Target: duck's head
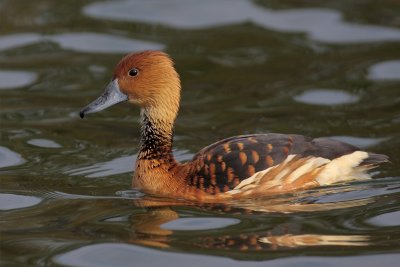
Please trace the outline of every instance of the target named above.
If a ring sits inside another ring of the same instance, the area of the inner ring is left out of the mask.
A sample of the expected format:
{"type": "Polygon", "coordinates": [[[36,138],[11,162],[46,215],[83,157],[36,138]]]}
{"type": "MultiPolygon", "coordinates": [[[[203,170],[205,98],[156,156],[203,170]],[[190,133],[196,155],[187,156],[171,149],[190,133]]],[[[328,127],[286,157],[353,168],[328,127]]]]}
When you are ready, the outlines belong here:
{"type": "Polygon", "coordinates": [[[180,82],[179,77],[173,65],[173,62],[168,55],[163,52],[157,51],[144,51],[144,52],[128,54],[117,64],[111,81],[102,95],[81,110],[80,115],[82,119],[86,114],[100,111],[120,102],[128,101],[137,105],[143,110],[148,113],[153,113],[153,117],[159,114],[164,114],[164,116],[172,116],[174,120],[179,107],[180,93],[180,82]]]}

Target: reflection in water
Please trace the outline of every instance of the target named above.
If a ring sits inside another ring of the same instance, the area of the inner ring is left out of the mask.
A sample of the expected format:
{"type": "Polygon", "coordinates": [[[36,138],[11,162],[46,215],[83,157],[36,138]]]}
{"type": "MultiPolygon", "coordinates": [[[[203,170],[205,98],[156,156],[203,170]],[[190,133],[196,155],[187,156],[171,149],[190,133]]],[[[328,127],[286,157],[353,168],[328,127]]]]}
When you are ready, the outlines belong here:
{"type": "Polygon", "coordinates": [[[136,158],[136,155],[132,156],[124,156],[116,158],[106,162],[97,163],[91,166],[74,169],[68,171],[65,173],[72,175],[85,175],[85,177],[93,178],[102,177],[123,173],[128,173],[133,171],[136,158]]]}
{"type": "Polygon", "coordinates": [[[379,215],[371,218],[367,220],[368,223],[373,225],[382,226],[400,226],[400,211],[393,211],[395,212],[390,212],[379,215]]]}
{"type": "Polygon", "coordinates": [[[232,225],[237,224],[240,222],[238,219],[230,218],[207,217],[206,217],[198,217],[194,218],[180,218],[166,223],[160,226],[163,228],[170,230],[181,230],[179,231],[188,230],[201,230],[214,229],[223,228],[232,225]]]}
{"type": "Polygon", "coordinates": [[[25,163],[25,161],[21,156],[21,155],[5,147],[0,146],[0,168],[5,167],[20,165],[24,163],[25,163]]]}
{"type": "Polygon", "coordinates": [[[170,0],[167,5],[163,0],[125,0],[123,1],[109,1],[90,4],[83,9],[83,14],[102,19],[109,19],[127,21],[134,21],[166,25],[177,28],[189,29],[204,28],[235,24],[250,21],[266,28],[284,32],[306,32],[311,39],[323,42],[340,44],[364,42],[391,41],[400,41],[400,30],[393,28],[380,26],[362,25],[343,21],[342,15],[337,11],[328,9],[314,8],[279,10],[274,10],[255,5],[253,1],[247,0],[170,0]]]}
{"type": "Polygon", "coordinates": [[[295,235],[287,234],[280,236],[271,236],[260,238],[259,241],[261,242],[270,244],[274,246],[285,247],[293,247],[316,246],[366,246],[372,244],[368,241],[370,240],[369,236],[357,235],[323,235],[311,234],[295,235]]]}
{"type": "Polygon", "coordinates": [[[156,208],[151,208],[147,209],[145,213],[139,214],[132,218],[132,234],[130,242],[137,244],[149,246],[156,247],[164,248],[169,247],[169,242],[168,237],[173,234],[173,231],[162,227],[163,225],[179,218],[179,215],[174,211],[168,207],[158,207],[156,208]]]}
{"type": "Polygon", "coordinates": [[[93,53],[124,53],[128,52],[144,50],[164,50],[164,45],[152,42],[135,40],[124,37],[119,37],[107,34],[89,33],[66,33],[64,34],[60,34],[48,37],[46,38],[59,44],[62,48],[67,49],[75,50],[80,52],[93,53]]]}
{"type": "Polygon", "coordinates": [[[45,139],[31,139],[26,142],[29,144],[37,147],[48,148],[61,148],[62,146],[54,141],[53,140],[45,139]]]}
{"type": "Polygon", "coordinates": [[[164,24],[172,27],[189,29],[194,28],[203,28],[237,23],[248,19],[252,12],[257,11],[248,1],[226,0],[205,0],[201,1],[191,0],[176,0],[168,1],[168,4],[161,0],[146,0],[132,1],[126,0],[124,1],[110,1],[94,3],[87,6],[83,9],[83,13],[90,16],[102,19],[106,18],[109,19],[127,21],[139,21],[149,23],[164,24]]]}
{"type": "MultiPolygon", "coordinates": [[[[216,236],[202,235],[192,242],[201,247],[224,249],[253,250],[275,250],[279,247],[329,246],[366,246],[371,244],[369,236],[363,235],[335,235],[313,234],[286,234],[282,235],[282,226],[278,224],[267,232],[254,232],[249,229],[242,233],[237,232],[233,235],[220,235],[216,236]]],[[[174,235],[175,231],[196,231],[216,229],[221,229],[233,225],[239,224],[240,220],[232,218],[224,218],[224,222],[219,218],[211,217],[204,220],[209,224],[205,227],[200,227],[195,224],[186,224],[182,226],[179,221],[191,219],[195,220],[199,218],[179,218],[179,214],[167,207],[149,208],[147,212],[132,218],[132,227],[133,231],[130,242],[137,244],[161,248],[167,248],[174,235]],[[173,226],[167,228],[165,226],[173,226]]],[[[226,206],[213,207],[219,210],[224,209],[223,215],[238,213],[252,213],[252,211],[233,208],[226,206]]],[[[283,227],[287,231],[298,231],[295,226],[289,224],[283,227]]],[[[203,207],[212,211],[212,207],[203,207]]],[[[313,211],[310,207],[309,211],[313,211]]]]}
{"type": "Polygon", "coordinates": [[[68,266],[85,267],[107,267],[146,266],[157,267],[180,266],[202,267],[207,266],[227,266],[231,267],[244,266],[265,266],[265,263],[257,262],[242,262],[220,257],[178,253],[161,251],[142,247],[134,245],[113,243],[101,243],[103,244],[88,245],[57,256],[52,259],[55,263],[68,266]]]}
{"type": "Polygon", "coordinates": [[[313,203],[308,203],[296,202],[296,198],[292,198],[288,201],[283,199],[279,199],[274,201],[249,201],[237,204],[238,207],[254,211],[261,212],[274,212],[283,213],[306,212],[317,212],[333,210],[338,209],[350,208],[365,205],[373,202],[373,198],[358,199],[354,199],[345,201],[337,202],[313,203]],[[293,200],[293,203],[289,202],[293,200]]]}
{"type": "Polygon", "coordinates": [[[259,267],[306,266],[326,266],[327,262],[336,264],[328,264],[328,266],[376,267],[377,266],[395,266],[400,259],[399,255],[393,254],[366,256],[334,257],[323,257],[307,256],[289,257],[281,259],[278,261],[240,261],[222,257],[197,255],[163,251],[141,247],[133,245],[113,243],[103,243],[101,244],[88,245],[59,255],[52,259],[55,263],[67,266],[84,267],[107,267],[146,266],[157,267],[182,266],[201,267],[208,266],[231,267],[259,267]]]}
{"type": "Polygon", "coordinates": [[[81,32],[79,33],[68,33],[52,35],[42,35],[30,33],[17,34],[2,36],[0,36],[0,50],[5,50],[48,41],[58,43],[62,48],[87,53],[125,53],[150,49],[151,50],[163,50],[165,45],[157,43],[132,39],[130,38],[107,34],[103,34],[86,32],[81,32]]]}
{"type": "Polygon", "coordinates": [[[370,67],[368,71],[368,78],[371,80],[379,81],[394,80],[400,80],[400,60],[389,60],[391,61],[387,61],[376,64],[370,67]]]}
{"type": "Polygon", "coordinates": [[[29,45],[40,42],[42,38],[41,35],[33,33],[19,33],[17,34],[13,34],[0,36],[0,50],[5,50],[20,47],[29,45]]]}
{"type": "Polygon", "coordinates": [[[22,71],[0,70],[0,90],[5,89],[12,89],[27,86],[31,84],[37,80],[37,74],[32,72],[22,71]]]}
{"type": "MultiPolygon", "coordinates": [[[[117,196],[96,196],[86,195],[72,194],[56,191],[50,191],[52,192],[48,192],[44,193],[44,197],[48,199],[70,199],[68,200],[77,199],[87,199],[91,200],[110,199],[121,199],[121,197],[117,196]]],[[[144,195],[140,192],[135,190],[129,190],[129,195],[124,195],[123,198],[124,199],[134,200],[138,199],[144,195]]],[[[119,192],[117,192],[118,196],[119,192]]]]}
{"type": "Polygon", "coordinates": [[[342,15],[337,11],[328,9],[312,8],[306,8],[304,9],[296,9],[280,11],[265,10],[265,14],[258,13],[254,19],[257,24],[276,30],[286,32],[306,32],[310,38],[317,41],[335,44],[342,44],[366,42],[400,41],[400,29],[378,26],[354,24],[343,21],[342,15]]]}
{"type": "Polygon", "coordinates": [[[23,208],[29,207],[32,206],[39,204],[42,200],[41,199],[37,197],[21,195],[4,193],[0,193],[0,210],[4,210],[2,211],[9,210],[23,208]]]}
{"type": "MultiPolygon", "coordinates": [[[[17,238],[21,231],[26,232],[27,227],[35,232],[35,242],[29,243],[50,257],[54,263],[70,266],[130,266],[133,261],[135,265],[142,266],[213,266],[220,263],[227,266],[263,266],[288,260],[288,256],[306,255],[308,261],[313,258],[309,255],[338,255],[337,259],[349,259],[342,255],[353,256],[368,250],[373,252],[389,244],[395,244],[398,235],[386,224],[392,240],[386,240],[386,234],[379,235],[370,235],[370,229],[374,227],[370,221],[384,214],[381,209],[382,204],[397,201],[400,190],[398,181],[393,180],[389,188],[386,181],[315,189],[291,195],[271,197],[257,200],[253,206],[266,206],[286,203],[286,207],[305,206],[309,207],[292,213],[287,210],[278,210],[271,212],[256,212],[248,208],[239,207],[241,203],[202,205],[154,197],[134,195],[133,191],[129,194],[118,194],[124,197],[109,197],[82,195],[73,195],[56,192],[46,194],[46,208],[30,209],[30,213],[24,213],[33,223],[19,227],[15,226],[16,221],[20,219],[20,214],[9,212],[4,219],[7,232],[7,240],[19,250],[26,246],[26,240],[17,238]],[[352,206],[344,203],[360,203],[368,197],[370,205],[363,207],[352,206]],[[387,193],[380,196],[375,194],[378,187],[387,193]],[[60,240],[56,247],[47,247],[55,240],[60,240]],[[341,197],[352,191],[360,193],[351,196],[341,197]],[[87,244],[87,240],[96,240],[96,244],[87,244]],[[51,227],[51,237],[47,234],[51,227]],[[279,257],[279,261],[271,260],[279,257]]],[[[392,208],[388,215],[390,220],[397,220],[392,208]]]]}
{"type": "MultiPolygon", "coordinates": [[[[132,214],[130,218],[132,231],[129,244],[104,243],[84,246],[58,255],[53,258],[53,262],[70,266],[114,266],[124,266],[134,260],[135,264],[149,266],[198,266],[213,266],[219,261],[227,266],[249,266],[249,262],[234,261],[225,257],[220,257],[166,252],[140,247],[145,246],[167,249],[176,238],[173,230],[163,228],[167,223],[181,220],[178,213],[167,207],[149,208],[139,214],[132,214]]],[[[273,228],[264,232],[260,231],[254,232],[249,229],[242,233],[236,230],[234,235],[208,234],[201,229],[184,229],[190,232],[193,237],[187,245],[205,249],[220,250],[224,255],[228,250],[241,251],[274,251],[287,247],[292,248],[296,247],[315,246],[366,246],[370,244],[368,236],[356,235],[334,235],[312,234],[282,234],[282,231],[298,231],[295,224],[274,224],[273,228]]],[[[224,217],[231,213],[224,211],[224,217]]]]}
{"type": "Polygon", "coordinates": [[[344,91],[328,89],[311,89],[313,90],[308,90],[294,97],[294,100],[298,102],[307,104],[324,105],[329,105],[327,106],[336,105],[347,104],[357,102],[360,98],[356,95],[354,95],[344,91]]]}
{"type": "MultiPolygon", "coordinates": [[[[182,230],[195,232],[207,229],[220,229],[228,227],[240,227],[241,221],[237,218],[228,218],[237,214],[255,214],[268,216],[275,213],[284,214],[303,212],[317,212],[337,210],[362,206],[375,201],[372,197],[360,198],[356,195],[351,199],[328,202],[323,200],[317,203],[318,199],[326,195],[340,195],[344,192],[349,191],[365,190],[365,187],[356,187],[328,188],[308,191],[300,194],[301,198],[295,195],[289,196],[276,196],[272,198],[247,200],[221,204],[199,204],[183,202],[172,202],[147,196],[139,199],[134,200],[135,205],[141,207],[147,207],[145,212],[131,217],[132,227],[131,243],[157,247],[169,247],[170,238],[176,230],[182,230]],[[193,218],[179,218],[179,214],[169,207],[189,206],[187,205],[197,205],[194,207],[212,212],[216,212],[224,215],[224,217],[211,216],[206,218],[197,217],[193,218]]],[[[243,232],[237,230],[233,231],[236,235],[223,235],[215,236],[201,235],[195,243],[199,246],[210,248],[227,248],[243,250],[274,250],[278,247],[326,246],[364,246],[369,245],[369,236],[361,235],[297,234],[298,230],[295,225],[291,226],[287,225],[282,228],[281,224],[276,224],[268,231],[260,231],[254,232],[249,229],[243,232]]]]}

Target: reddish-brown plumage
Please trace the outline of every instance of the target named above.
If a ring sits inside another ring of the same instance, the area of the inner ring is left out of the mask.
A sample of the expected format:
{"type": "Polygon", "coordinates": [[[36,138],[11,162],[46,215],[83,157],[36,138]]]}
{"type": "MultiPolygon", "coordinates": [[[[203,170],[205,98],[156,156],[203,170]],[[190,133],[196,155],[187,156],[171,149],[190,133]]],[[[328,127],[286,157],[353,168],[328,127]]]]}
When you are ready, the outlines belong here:
{"type": "MultiPolygon", "coordinates": [[[[325,166],[305,171],[296,181],[291,181],[290,174],[304,164],[311,158],[320,157],[331,160],[358,150],[356,147],[340,142],[322,138],[314,139],[298,135],[270,134],[261,134],[231,137],[213,144],[203,149],[195,155],[191,161],[183,164],[176,161],[172,153],[172,141],[173,125],[179,108],[180,96],[180,80],[172,61],[168,55],[159,51],[147,51],[140,53],[129,54],[118,63],[113,74],[113,82],[109,90],[114,90],[121,100],[127,99],[141,108],[142,123],[141,142],[132,185],[147,193],[172,197],[184,198],[198,201],[215,202],[244,197],[297,190],[319,185],[316,179],[325,166]],[[234,194],[228,193],[248,178],[268,168],[272,168],[263,177],[259,177],[243,190],[234,194]],[[281,183],[276,184],[273,178],[281,176],[281,183]],[[297,155],[292,159],[287,161],[289,155],[297,155]],[[135,75],[131,75],[131,70],[136,70],[135,75]]],[[[368,158],[364,159],[367,166],[374,166],[388,159],[385,155],[370,154],[368,158]]],[[[86,113],[95,112],[105,108],[97,107],[93,112],[90,105],[80,112],[82,117],[86,113]]],[[[103,99],[92,105],[101,105],[103,99]]],[[[107,98],[109,93],[105,93],[100,97],[107,98]]]]}

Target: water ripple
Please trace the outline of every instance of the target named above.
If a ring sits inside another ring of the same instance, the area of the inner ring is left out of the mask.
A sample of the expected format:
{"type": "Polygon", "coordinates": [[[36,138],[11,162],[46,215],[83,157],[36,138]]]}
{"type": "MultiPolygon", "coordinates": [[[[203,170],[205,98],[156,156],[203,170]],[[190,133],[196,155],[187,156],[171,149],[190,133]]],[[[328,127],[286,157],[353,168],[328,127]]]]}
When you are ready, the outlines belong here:
{"type": "MultiPolygon", "coordinates": [[[[106,177],[107,176],[125,173],[131,173],[134,169],[135,164],[136,160],[136,154],[131,156],[123,156],[113,159],[109,161],[97,163],[93,165],[74,169],[66,171],[65,173],[71,175],[85,175],[85,177],[92,178],[106,177]]],[[[179,161],[191,159],[193,155],[185,150],[177,150],[173,152],[175,156],[179,161]]]]}
{"type": "Polygon", "coordinates": [[[285,258],[268,262],[262,261],[239,261],[224,257],[210,256],[162,251],[158,250],[141,247],[135,245],[112,243],[102,243],[84,246],[56,256],[52,260],[56,263],[66,266],[85,267],[98,267],[107,266],[122,267],[131,266],[133,262],[137,266],[167,267],[170,266],[190,266],[194,267],[203,266],[238,267],[264,267],[267,265],[271,267],[294,266],[324,266],[330,263],[329,266],[343,266],[364,267],[387,266],[395,266],[400,259],[400,255],[391,254],[385,255],[338,257],[326,257],[304,256],[285,258]]]}
{"type": "Polygon", "coordinates": [[[249,21],[266,28],[283,32],[306,32],[311,39],[328,43],[342,44],[366,42],[400,41],[400,30],[388,27],[351,23],[343,21],[342,14],[335,10],[319,8],[310,8],[279,10],[270,9],[255,5],[251,0],[205,0],[201,1],[191,0],[171,0],[166,5],[164,1],[156,0],[125,0],[123,1],[109,1],[90,4],[83,8],[83,13],[91,17],[102,19],[109,19],[121,21],[132,21],[167,25],[171,27],[186,29],[197,29],[237,24],[249,21]]]}
{"type": "Polygon", "coordinates": [[[58,43],[62,48],[67,49],[75,50],[80,52],[97,53],[125,53],[130,52],[134,50],[138,51],[145,50],[164,50],[164,45],[152,42],[146,41],[135,40],[128,38],[115,36],[107,34],[91,33],[66,33],[64,34],[60,34],[48,37],[47,38],[54,42],[58,43]]]}
{"type": "Polygon", "coordinates": [[[152,42],[132,39],[127,37],[108,34],[85,32],[80,32],[76,33],[67,33],[52,35],[42,35],[30,33],[24,33],[0,36],[0,50],[6,50],[10,49],[47,41],[58,43],[62,48],[80,52],[91,53],[125,53],[134,51],[138,51],[150,49],[157,50],[163,50],[164,46],[163,44],[152,42]]]}

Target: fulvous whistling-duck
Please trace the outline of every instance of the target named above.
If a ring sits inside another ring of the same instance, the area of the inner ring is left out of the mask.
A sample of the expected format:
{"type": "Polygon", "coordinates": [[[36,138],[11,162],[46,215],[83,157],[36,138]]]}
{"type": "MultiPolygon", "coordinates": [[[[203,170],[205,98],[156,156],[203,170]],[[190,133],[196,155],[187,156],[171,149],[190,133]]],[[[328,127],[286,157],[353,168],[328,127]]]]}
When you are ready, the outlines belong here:
{"type": "Polygon", "coordinates": [[[370,178],[366,171],[388,160],[387,156],[362,151],[349,144],[325,138],[312,139],[304,136],[269,133],[237,136],[225,139],[204,148],[193,157],[192,161],[183,164],[176,161],[172,153],[173,127],[179,108],[181,84],[172,60],[167,54],[159,51],[144,51],[144,52],[128,54],[117,64],[111,81],[101,96],[81,110],[80,115],[82,119],[86,114],[100,111],[119,102],[128,101],[141,107],[141,140],[132,185],[145,193],[206,202],[235,199],[287,192],[352,180],[370,178]]]}

